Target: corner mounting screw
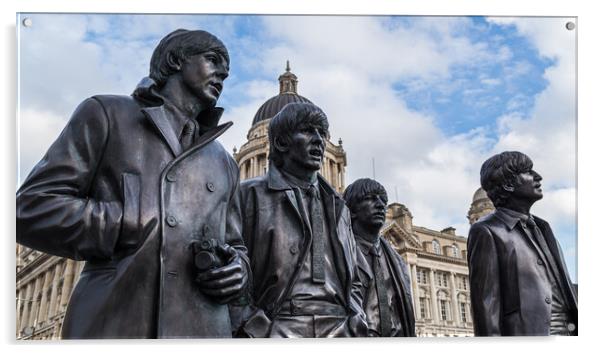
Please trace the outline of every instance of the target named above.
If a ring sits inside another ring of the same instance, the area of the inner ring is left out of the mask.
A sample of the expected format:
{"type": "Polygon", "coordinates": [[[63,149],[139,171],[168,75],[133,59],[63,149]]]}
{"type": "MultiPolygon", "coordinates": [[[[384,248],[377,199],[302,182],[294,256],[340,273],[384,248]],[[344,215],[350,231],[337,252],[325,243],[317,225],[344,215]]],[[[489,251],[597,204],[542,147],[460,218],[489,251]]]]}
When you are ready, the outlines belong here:
{"type": "Polygon", "coordinates": [[[575,27],[575,23],[570,21],[568,22],[567,22],[565,26],[567,29],[568,30],[573,30],[575,27]]]}

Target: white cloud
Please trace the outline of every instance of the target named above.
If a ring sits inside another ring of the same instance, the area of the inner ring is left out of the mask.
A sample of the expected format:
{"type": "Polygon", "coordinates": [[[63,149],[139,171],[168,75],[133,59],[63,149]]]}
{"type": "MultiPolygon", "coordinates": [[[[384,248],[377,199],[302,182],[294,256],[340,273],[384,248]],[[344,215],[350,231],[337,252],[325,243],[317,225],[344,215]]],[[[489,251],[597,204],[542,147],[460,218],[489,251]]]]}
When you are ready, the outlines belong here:
{"type": "Polygon", "coordinates": [[[17,181],[20,185],[34,165],[43,157],[47,149],[58,136],[63,129],[68,119],[62,116],[47,111],[29,108],[31,109],[21,109],[18,124],[19,143],[18,150],[20,155],[18,160],[19,166],[18,171],[20,174],[17,181]]]}
{"type": "MultiPolygon", "coordinates": [[[[299,92],[324,109],[329,117],[333,142],[342,137],[348,160],[347,183],[364,176],[372,177],[372,160],[375,160],[376,177],[388,189],[389,197],[393,202],[397,190],[399,201],[406,204],[413,213],[415,223],[437,229],[453,225],[466,236],[468,223],[465,217],[472,195],[478,186],[478,169],[484,157],[482,150],[487,142],[483,130],[449,138],[436,126],[432,116],[412,111],[396,93],[392,84],[402,79],[423,86],[444,81],[454,65],[474,65],[481,60],[498,60],[494,52],[490,52],[486,45],[472,42],[461,34],[469,22],[465,19],[416,19],[403,26],[391,28],[378,18],[362,17],[267,17],[264,22],[278,45],[264,50],[257,60],[263,64],[264,72],[272,73],[274,80],[283,70],[285,61],[290,58],[293,72],[299,77],[299,92]]],[[[247,116],[249,129],[251,119],[259,104],[252,102],[233,110],[232,117],[239,112],[247,116]]],[[[270,96],[278,93],[275,87],[270,96]]]]}

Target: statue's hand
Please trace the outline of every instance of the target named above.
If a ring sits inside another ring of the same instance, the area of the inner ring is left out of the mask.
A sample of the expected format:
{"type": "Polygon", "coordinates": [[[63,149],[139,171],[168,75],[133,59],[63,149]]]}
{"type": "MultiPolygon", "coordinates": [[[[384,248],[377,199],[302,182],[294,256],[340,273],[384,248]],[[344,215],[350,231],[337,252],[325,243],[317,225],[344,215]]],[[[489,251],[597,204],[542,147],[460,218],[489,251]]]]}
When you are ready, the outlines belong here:
{"type": "Polygon", "coordinates": [[[223,304],[231,302],[244,294],[244,290],[247,286],[248,278],[247,268],[235,249],[227,245],[220,245],[217,249],[224,258],[228,258],[228,262],[225,266],[199,273],[196,279],[200,286],[200,290],[206,295],[214,297],[219,303],[223,304]]]}

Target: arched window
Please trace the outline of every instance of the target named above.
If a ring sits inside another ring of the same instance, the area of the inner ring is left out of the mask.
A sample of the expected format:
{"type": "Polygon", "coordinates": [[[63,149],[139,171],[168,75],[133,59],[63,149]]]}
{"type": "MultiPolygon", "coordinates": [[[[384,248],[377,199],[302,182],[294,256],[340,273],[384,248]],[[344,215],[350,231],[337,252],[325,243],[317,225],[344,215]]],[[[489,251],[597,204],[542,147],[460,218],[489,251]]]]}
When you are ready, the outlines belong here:
{"type": "Polygon", "coordinates": [[[459,249],[457,245],[455,244],[454,243],[451,247],[451,255],[456,258],[459,258],[459,249]]]}
{"type": "Polygon", "coordinates": [[[462,293],[458,295],[459,310],[459,314],[460,320],[463,323],[467,323],[471,321],[470,318],[470,310],[469,301],[467,296],[462,293]]]}
{"type": "Polygon", "coordinates": [[[450,302],[448,294],[446,291],[441,290],[440,292],[439,290],[437,297],[439,306],[440,314],[439,312],[441,321],[451,321],[452,319],[452,314],[450,308],[450,302]]]}
{"type": "Polygon", "coordinates": [[[433,253],[441,255],[441,248],[439,243],[435,238],[432,242],[433,253]]]}

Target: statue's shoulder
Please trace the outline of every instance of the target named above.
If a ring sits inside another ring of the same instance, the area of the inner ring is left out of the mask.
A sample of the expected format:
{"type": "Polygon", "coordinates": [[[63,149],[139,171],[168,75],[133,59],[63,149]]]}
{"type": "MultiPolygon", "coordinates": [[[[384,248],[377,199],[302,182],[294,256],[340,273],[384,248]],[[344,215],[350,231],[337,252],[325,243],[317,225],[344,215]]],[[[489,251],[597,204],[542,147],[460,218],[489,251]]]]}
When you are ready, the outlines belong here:
{"type": "Polygon", "coordinates": [[[137,107],[141,106],[139,102],[131,96],[127,95],[119,95],[102,94],[98,95],[95,95],[90,98],[98,101],[102,105],[107,108],[114,106],[121,106],[132,105],[137,107]]]}
{"type": "Polygon", "coordinates": [[[267,175],[263,175],[256,177],[252,178],[241,181],[241,190],[246,191],[248,191],[252,189],[257,189],[262,190],[267,189],[268,182],[267,181],[267,175]]]}

